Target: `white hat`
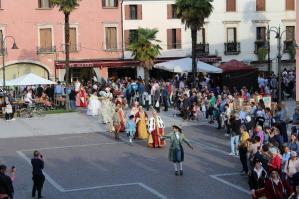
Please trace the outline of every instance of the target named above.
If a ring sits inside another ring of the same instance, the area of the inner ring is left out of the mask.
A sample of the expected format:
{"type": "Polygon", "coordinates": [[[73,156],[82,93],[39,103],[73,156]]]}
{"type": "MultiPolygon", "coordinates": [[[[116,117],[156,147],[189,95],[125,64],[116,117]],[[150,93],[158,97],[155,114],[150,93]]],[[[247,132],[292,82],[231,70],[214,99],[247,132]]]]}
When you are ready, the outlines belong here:
{"type": "Polygon", "coordinates": [[[291,157],[297,157],[297,153],[295,151],[291,151],[291,155],[290,153],[291,157]]]}

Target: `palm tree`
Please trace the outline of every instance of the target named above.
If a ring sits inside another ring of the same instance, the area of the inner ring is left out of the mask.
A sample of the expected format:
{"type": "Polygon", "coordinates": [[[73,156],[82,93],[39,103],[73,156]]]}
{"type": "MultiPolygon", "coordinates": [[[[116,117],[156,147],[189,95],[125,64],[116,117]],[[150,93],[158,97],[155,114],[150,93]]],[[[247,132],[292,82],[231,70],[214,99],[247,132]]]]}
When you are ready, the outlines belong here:
{"type": "Polygon", "coordinates": [[[139,61],[141,66],[144,68],[145,76],[145,81],[146,85],[148,85],[149,79],[149,70],[151,70],[154,64],[154,61],[159,54],[160,56],[160,50],[162,49],[159,44],[160,42],[156,37],[156,33],[157,35],[158,31],[157,29],[151,29],[139,28],[135,33],[130,35],[130,45],[128,46],[128,50],[132,52],[132,56],[135,60],[139,61]]]}
{"type": "Polygon", "coordinates": [[[195,53],[196,48],[197,38],[197,31],[201,29],[203,27],[205,18],[209,17],[213,10],[213,6],[212,4],[213,0],[177,0],[175,4],[178,17],[181,18],[182,23],[184,23],[186,28],[190,28],[191,30],[192,46],[192,76],[193,84],[195,84],[195,79],[197,72],[196,51],[195,53]]]}
{"type": "Polygon", "coordinates": [[[71,12],[75,10],[79,5],[79,1],[82,1],[80,0],[51,0],[52,5],[55,6],[59,7],[59,9],[64,15],[65,27],[64,31],[65,37],[65,61],[66,79],[66,83],[69,84],[70,82],[70,74],[69,61],[70,55],[69,57],[70,51],[69,52],[70,46],[70,31],[69,33],[70,28],[69,19],[71,12]]]}

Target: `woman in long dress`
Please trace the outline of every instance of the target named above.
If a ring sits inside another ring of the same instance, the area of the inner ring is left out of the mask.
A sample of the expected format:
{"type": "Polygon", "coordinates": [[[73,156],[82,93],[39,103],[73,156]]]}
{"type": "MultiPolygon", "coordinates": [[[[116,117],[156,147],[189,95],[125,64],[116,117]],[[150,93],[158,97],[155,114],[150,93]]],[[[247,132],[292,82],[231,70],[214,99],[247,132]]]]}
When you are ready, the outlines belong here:
{"type": "Polygon", "coordinates": [[[148,139],[148,133],[146,124],[147,124],[148,117],[142,106],[139,106],[139,110],[136,114],[135,117],[137,126],[137,130],[136,134],[137,133],[136,137],[140,139],[148,139]]]}
{"type": "Polygon", "coordinates": [[[120,120],[120,132],[124,132],[125,130],[126,121],[125,117],[125,113],[124,113],[122,104],[119,102],[118,103],[117,101],[116,106],[118,109],[118,113],[120,120]]]}
{"type": "Polygon", "coordinates": [[[156,110],[153,110],[153,116],[150,118],[149,123],[149,136],[148,143],[149,147],[155,148],[159,148],[164,146],[165,145],[165,141],[163,139],[159,139],[163,136],[164,136],[164,130],[165,126],[163,121],[160,116],[159,117],[156,110]]]}
{"type": "MultiPolygon", "coordinates": [[[[101,91],[100,93],[101,109],[101,119],[104,124],[108,123],[110,121],[110,117],[108,116],[110,116],[109,111],[111,111],[110,108],[110,103],[109,98],[106,92],[105,91],[101,91]]],[[[114,112],[115,111],[111,112],[114,113],[114,112]]]]}
{"type": "Polygon", "coordinates": [[[89,101],[87,113],[87,115],[95,116],[99,115],[100,106],[100,102],[98,98],[97,93],[96,91],[93,91],[93,94],[90,96],[89,101]]]}

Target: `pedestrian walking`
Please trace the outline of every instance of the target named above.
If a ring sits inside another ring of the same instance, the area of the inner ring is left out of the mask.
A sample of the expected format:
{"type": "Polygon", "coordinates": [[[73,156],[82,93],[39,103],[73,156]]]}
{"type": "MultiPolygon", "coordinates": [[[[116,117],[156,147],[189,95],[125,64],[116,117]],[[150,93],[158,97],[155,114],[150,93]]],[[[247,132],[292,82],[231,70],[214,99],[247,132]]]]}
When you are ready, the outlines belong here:
{"type": "Polygon", "coordinates": [[[173,162],[174,167],[176,176],[181,175],[182,177],[183,173],[183,168],[184,154],[184,150],[182,144],[184,142],[192,149],[193,149],[192,145],[190,143],[186,138],[182,131],[181,127],[177,126],[178,125],[173,125],[172,128],[173,128],[173,132],[167,135],[162,137],[164,139],[169,139],[170,141],[169,154],[168,159],[169,157],[169,161],[173,162]],[[178,167],[179,165],[179,169],[178,171],[178,167]]]}
{"type": "Polygon", "coordinates": [[[14,195],[14,190],[11,178],[5,174],[7,169],[6,165],[0,165],[0,199],[12,199],[14,195]]]}
{"type": "Polygon", "coordinates": [[[115,138],[116,139],[118,140],[119,138],[119,133],[121,129],[121,120],[119,116],[119,108],[115,108],[115,112],[112,118],[114,130],[115,138]]]}
{"type": "Polygon", "coordinates": [[[34,151],[33,156],[34,156],[31,160],[32,167],[33,169],[32,173],[33,177],[32,176],[33,184],[32,193],[32,197],[35,198],[36,194],[37,191],[38,195],[38,199],[44,198],[42,195],[42,191],[45,179],[45,177],[42,170],[44,169],[44,162],[43,155],[38,151],[34,151]]]}

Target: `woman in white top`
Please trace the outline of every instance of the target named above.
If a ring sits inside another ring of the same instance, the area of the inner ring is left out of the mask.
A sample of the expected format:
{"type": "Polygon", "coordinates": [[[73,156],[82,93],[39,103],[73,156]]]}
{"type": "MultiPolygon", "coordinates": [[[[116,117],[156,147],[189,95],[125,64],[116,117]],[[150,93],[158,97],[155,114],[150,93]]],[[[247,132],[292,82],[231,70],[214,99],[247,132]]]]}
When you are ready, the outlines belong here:
{"type": "Polygon", "coordinates": [[[294,151],[291,152],[291,156],[290,158],[286,163],[284,168],[284,172],[285,172],[288,178],[292,178],[294,174],[296,174],[299,170],[299,160],[297,158],[297,153],[294,151]]]}

